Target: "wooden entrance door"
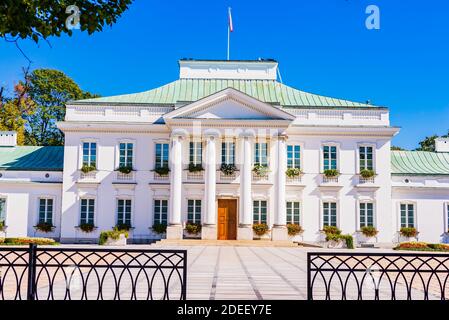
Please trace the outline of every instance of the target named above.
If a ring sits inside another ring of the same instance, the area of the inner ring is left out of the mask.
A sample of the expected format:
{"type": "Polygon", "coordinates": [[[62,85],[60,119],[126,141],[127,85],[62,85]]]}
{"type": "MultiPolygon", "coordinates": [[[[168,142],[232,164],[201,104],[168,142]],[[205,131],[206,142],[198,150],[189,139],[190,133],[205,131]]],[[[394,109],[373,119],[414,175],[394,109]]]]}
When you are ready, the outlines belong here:
{"type": "Polygon", "coordinates": [[[237,230],[237,199],[218,199],[218,226],[217,230],[218,234],[217,236],[218,240],[236,240],[237,230]]]}

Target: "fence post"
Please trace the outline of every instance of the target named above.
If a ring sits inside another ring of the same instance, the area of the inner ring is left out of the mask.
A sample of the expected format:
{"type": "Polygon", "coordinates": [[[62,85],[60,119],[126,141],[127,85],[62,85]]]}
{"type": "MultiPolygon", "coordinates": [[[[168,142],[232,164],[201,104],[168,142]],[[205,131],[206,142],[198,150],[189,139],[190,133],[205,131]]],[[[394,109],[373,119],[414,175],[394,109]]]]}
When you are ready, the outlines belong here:
{"type": "Polygon", "coordinates": [[[187,284],[187,251],[184,251],[184,261],[183,274],[184,282],[183,280],[182,291],[182,300],[186,300],[187,284]]]}
{"type": "Polygon", "coordinates": [[[307,254],[307,300],[313,300],[312,294],[311,279],[311,254],[309,251],[307,254]]]}
{"type": "Polygon", "coordinates": [[[27,296],[27,300],[35,300],[36,290],[36,253],[37,245],[31,243],[29,246],[29,250],[28,269],[28,277],[27,296]]]}

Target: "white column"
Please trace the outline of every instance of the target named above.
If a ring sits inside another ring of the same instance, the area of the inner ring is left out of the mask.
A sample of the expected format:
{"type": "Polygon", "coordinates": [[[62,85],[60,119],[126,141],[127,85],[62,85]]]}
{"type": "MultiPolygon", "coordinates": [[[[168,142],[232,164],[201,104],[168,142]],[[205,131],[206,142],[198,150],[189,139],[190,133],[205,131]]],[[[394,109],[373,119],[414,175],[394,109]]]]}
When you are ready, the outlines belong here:
{"type": "Polygon", "coordinates": [[[239,240],[252,240],[253,236],[252,225],[253,221],[252,216],[252,173],[252,142],[253,134],[242,134],[241,150],[243,157],[240,174],[240,211],[240,222],[237,235],[239,240]]]}
{"type": "Polygon", "coordinates": [[[287,168],[286,149],[286,135],[279,135],[277,139],[277,168],[275,185],[276,195],[276,211],[274,215],[274,223],[272,231],[272,240],[288,240],[288,235],[286,227],[286,196],[285,198],[286,190],[286,175],[285,173],[287,168]]]}
{"type": "Polygon", "coordinates": [[[169,156],[170,160],[170,192],[169,213],[167,231],[167,239],[182,239],[183,229],[182,230],[181,211],[182,177],[182,141],[184,138],[184,134],[177,132],[173,132],[170,147],[170,152],[169,156]]]}
{"type": "Polygon", "coordinates": [[[202,239],[217,239],[216,218],[217,214],[216,199],[216,163],[217,165],[216,156],[216,142],[219,136],[217,132],[208,132],[206,131],[204,135],[206,139],[206,148],[205,153],[206,157],[205,162],[205,215],[204,224],[202,228],[202,239]]]}

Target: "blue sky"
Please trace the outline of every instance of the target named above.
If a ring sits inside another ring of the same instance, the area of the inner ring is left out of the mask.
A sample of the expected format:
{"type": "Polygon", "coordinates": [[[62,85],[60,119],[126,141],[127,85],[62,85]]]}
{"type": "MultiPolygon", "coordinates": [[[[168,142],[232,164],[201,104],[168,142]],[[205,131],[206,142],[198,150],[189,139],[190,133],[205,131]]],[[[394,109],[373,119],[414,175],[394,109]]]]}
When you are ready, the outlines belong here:
{"type": "MultiPolygon", "coordinates": [[[[391,108],[391,124],[403,127],[400,134],[394,140],[394,144],[407,148],[414,148],[425,135],[446,134],[449,123],[449,0],[410,1],[392,0],[278,0],[274,2],[269,0],[222,1],[218,0],[176,0],[164,1],[136,0],[115,25],[91,36],[76,30],[73,37],[50,38],[51,48],[44,42],[37,45],[29,41],[21,41],[21,47],[33,61],[32,68],[53,68],[61,70],[70,76],[84,89],[104,96],[148,90],[174,80],[178,77],[177,59],[185,57],[196,58],[221,59],[226,58],[227,7],[232,6],[234,26],[231,42],[231,59],[274,58],[278,60],[284,83],[305,91],[358,101],[369,101],[391,108]],[[365,7],[375,3],[380,9],[380,30],[365,29],[365,7]]],[[[9,86],[20,78],[21,68],[28,63],[12,44],[0,40],[0,84],[9,86]]]]}

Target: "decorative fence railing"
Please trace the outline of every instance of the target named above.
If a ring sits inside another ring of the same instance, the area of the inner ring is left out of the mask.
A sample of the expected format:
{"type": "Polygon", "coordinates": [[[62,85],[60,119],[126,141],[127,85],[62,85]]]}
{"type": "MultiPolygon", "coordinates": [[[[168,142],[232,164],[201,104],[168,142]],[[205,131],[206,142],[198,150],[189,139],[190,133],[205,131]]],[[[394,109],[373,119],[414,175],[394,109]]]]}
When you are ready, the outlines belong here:
{"type": "Polygon", "coordinates": [[[307,295],[309,300],[445,300],[449,298],[449,254],[380,253],[341,253],[309,252],[307,259],[307,295]]]}
{"type": "Polygon", "coordinates": [[[42,248],[31,245],[27,248],[0,248],[0,300],[155,300],[186,299],[187,255],[186,250],[151,250],[129,249],[46,248],[42,248]]]}

